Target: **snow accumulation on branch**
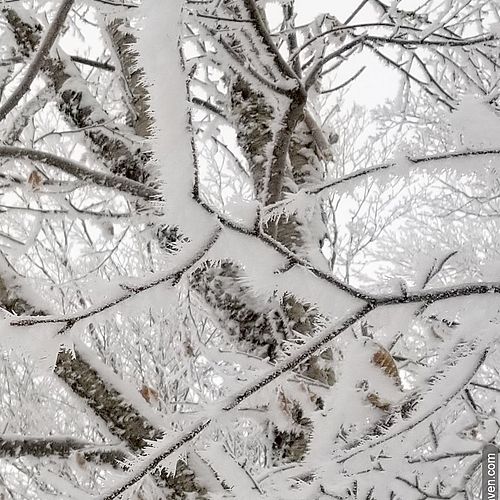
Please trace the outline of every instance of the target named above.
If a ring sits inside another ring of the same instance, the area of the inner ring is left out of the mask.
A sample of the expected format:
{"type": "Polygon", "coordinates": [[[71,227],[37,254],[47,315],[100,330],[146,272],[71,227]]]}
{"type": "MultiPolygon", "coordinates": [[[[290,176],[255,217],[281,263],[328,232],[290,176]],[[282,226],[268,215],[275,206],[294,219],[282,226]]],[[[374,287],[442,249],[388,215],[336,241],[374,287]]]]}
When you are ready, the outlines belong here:
{"type": "MultiPolygon", "coordinates": [[[[399,162],[395,161],[372,166],[358,170],[315,186],[304,188],[295,197],[302,193],[308,195],[317,195],[329,189],[344,185],[351,182],[385,171],[397,170],[401,167],[399,162]]],[[[448,160],[462,159],[466,160],[481,157],[492,157],[500,155],[500,149],[496,148],[490,149],[482,149],[474,150],[470,149],[426,156],[414,157],[405,157],[407,164],[404,168],[416,165],[423,165],[430,164],[434,162],[445,162],[448,160]]],[[[266,213],[271,213],[276,210],[281,209],[286,205],[291,203],[295,196],[291,196],[284,200],[270,205],[266,207],[266,213]]],[[[446,167],[451,167],[457,170],[463,167],[463,163],[446,163],[446,167]]]]}
{"type": "Polygon", "coordinates": [[[218,227],[211,235],[206,243],[199,247],[195,247],[191,256],[188,256],[188,252],[184,251],[182,255],[183,260],[167,272],[153,278],[142,283],[133,285],[125,284],[120,286],[121,292],[110,300],[90,308],[82,312],[61,316],[27,316],[17,319],[12,319],[9,323],[13,326],[27,327],[42,324],[64,324],[58,332],[61,335],[69,331],[74,326],[80,322],[104,312],[157,286],[165,283],[170,282],[174,285],[178,283],[182,276],[194,266],[202,259],[217,240],[220,232],[218,227]]]}
{"type": "Polygon", "coordinates": [[[0,122],[4,120],[8,113],[13,110],[20,100],[29,90],[31,85],[39,72],[53,45],[57,39],[64,25],[66,18],[74,3],[74,0],[63,0],[59,8],[38,49],[31,63],[18,86],[0,108],[0,122]]]}
{"type": "Polygon", "coordinates": [[[408,38],[402,39],[394,37],[388,37],[368,35],[364,40],[375,42],[380,42],[403,46],[427,46],[450,47],[456,47],[471,46],[497,40],[500,38],[495,34],[489,34],[487,35],[479,36],[467,38],[439,40],[419,39],[415,38],[415,39],[408,38]]]}
{"type": "MultiPolygon", "coordinates": [[[[228,227],[236,232],[263,242],[289,261],[289,269],[297,264],[317,278],[340,291],[345,292],[353,298],[364,302],[372,308],[399,304],[420,303],[430,304],[442,300],[473,295],[490,294],[500,293],[500,282],[478,283],[469,283],[428,290],[406,291],[400,294],[377,295],[362,291],[343,283],[331,275],[315,267],[289,250],[278,242],[264,234],[255,234],[219,215],[218,220],[228,227]]],[[[177,265],[170,271],[141,284],[121,286],[123,291],[113,298],[81,312],[62,316],[25,316],[20,319],[10,319],[10,325],[26,327],[41,324],[49,324],[60,323],[64,325],[58,333],[62,334],[70,330],[75,324],[99,314],[159,285],[168,282],[177,283],[181,277],[197,263],[204,258],[216,242],[220,233],[220,227],[209,238],[207,242],[198,247],[192,245],[193,255],[189,258],[185,257],[188,252],[183,252],[184,262],[177,265]]],[[[283,269],[282,274],[286,275],[288,269],[283,269]]]]}
{"type": "MultiPolygon", "coordinates": [[[[352,449],[338,453],[337,457],[338,463],[344,463],[358,455],[366,452],[377,446],[397,438],[412,429],[423,423],[457,396],[468,384],[476,374],[484,362],[488,353],[492,338],[469,342],[460,341],[456,342],[456,352],[447,362],[449,366],[440,367],[438,374],[429,379],[429,387],[425,393],[417,395],[419,403],[417,408],[410,419],[403,419],[399,415],[397,422],[391,421],[390,429],[383,431],[381,435],[368,438],[364,442],[359,444],[352,449]]],[[[409,398],[415,398],[414,394],[409,398]]]]}
{"type": "MultiPolygon", "coordinates": [[[[479,286],[470,285],[433,291],[421,292],[403,297],[392,296],[390,302],[387,297],[381,297],[376,303],[368,303],[354,311],[341,321],[330,327],[307,342],[285,360],[252,382],[246,387],[210,408],[205,412],[207,416],[200,419],[174,439],[168,438],[155,442],[153,449],[137,462],[123,481],[115,485],[99,499],[112,500],[142,479],[145,475],[154,470],[164,460],[194,439],[210,426],[211,422],[218,416],[234,409],[242,402],[283,375],[295,369],[302,363],[325,348],[329,343],[376,308],[382,305],[410,302],[421,302],[430,303],[434,301],[474,294],[500,293],[500,284],[479,286]]],[[[419,425],[457,395],[469,383],[484,361],[491,341],[488,336],[470,344],[464,346],[475,354],[471,357],[462,352],[450,363],[452,375],[447,372],[444,377],[440,374],[432,379],[432,386],[427,399],[425,395],[420,396],[425,403],[411,420],[401,421],[399,426],[391,427],[391,432],[374,439],[348,453],[339,455],[340,464],[359,454],[398,436],[403,432],[419,425]],[[436,389],[440,381],[442,387],[436,389]],[[450,380],[455,381],[450,387],[450,380]]]]}
{"type": "Polygon", "coordinates": [[[308,359],[314,354],[322,349],[335,338],[372,310],[371,305],[366,305],[355,312],[337,324],[328,329],[307,343],[290,356],[282,363],[273,368],[237,393],[230,396],[207,410],[207,416],[203,417],[174,439],[166,438],[162,441],[157,441],[152,451],[135,464],[127,478],[113,486],[110,491],[99,497],[103,500],[113,500],[139,481],[147,474],[155,469],[160,463],[182,447],[189,443],[205,430],[211,424],[212,420],[222,413],[229,412],[251,396],[281,376],[292,370],[308,359]]]}
{"type": "MultiPolygon", "coordinates": [[[[126,478],[112,486],[109,491],[99,498],[103,500],[113,500],[139,481],[147,474],[153,471],[164,460],[184,446],[188,444],[210,426],[213,420],[234,409],[242,402],[283,375],[295,369],[302,363],[323,349],[333,340],[377,307],[370,304],[365,304],[336,324],[326,329],[292,354],[284,361],[250,383],[244,388],[205,411],[206,416],[202,417],[174,439],[169,437],[155,442],[153,449],[134,464],[126,478]]],[[[483,364],[493,339],[491,331],[481,338],[466,342],[459,340],[455,342],[455,353],[448,361],[450,367],[440,367],[439,372],[429,379],[430,387],[427,394],[417,394],[422,403],[411,419],[399,419],[396,425],[393,420],[388,431],[368,439],[351,450],[339,453],[336,459],[341,464],[358,455],[399,436],[403,433],[421,424],[455,397],[471,380],[483,364]]]]}
{"type": "Polygon", "coordinates": [[[178,225],[185,236],[194,240],[202,227],[210,224],[209,217],[196,203],[193,197],[197,174],[189,111],[189,101],[186,83],[188,79],[181,56],[180,42],[182,1],[176,0],[159,3],[153,0],[146,0],[140,7],[140,15],[143,19],[138,34],[137,51],[147,79],[153,117],[155,122],[152,143],[155,157],[159,164],[158,171],[165,202],[164,211],[170,225],[178,225]]]}
{"type": "Polygon", "coordinates": [[[69,436],[54,436],[50,437],[17,435],[2,434],[0,438],[0,458],[18,458],[19,456],[40,457],[57,456],[66,458],[77,452],[81,454],[85,460],[90,460],[105,463],[114,464],[127,458],[127,450],[121,445],[98,445],[69,436]]]}
{"type": "Polygon", "coordinates": [[[64,158],[59,155],[48,152],[33,149],[0,145],[0,157],[17,158],[23,158],[43,163],[49,166],[54,167],[84,182],[90,182],[96,185],[118,190],[125,193],[144,198],[149,200],[158,198],[159,192],[155,189],[133,180],[125,177],[97,171],[70,159],[64,158]]]}
{"type": "MultiPolygon", "coordinates": [[[[80,163],[50,152],[52,132],[43,130],[38,138],[44,150],[19,146],[22,130],[11,145],[0,145],[0,157],[17,160],[11,164],[40,163],[96,187],[89,196],[64,192],[58,205],[39,202],[38,186],[28,186],[18,206],[1,206],[13,212],[27,210],[40,232],[40,256],[30,248],[12,267],[27,275],[49,274],[51,290],[68,287],[76,296],[61,299],[61,309],[68,314],[40,315],[34,307],[20,311],[7,307],[2,326],[8,339],[43,339],[46,334],[57,345],[84,330],[87,342],[101,342],[99,355],[76,340],[74,354],[61,350],[55,372],[74,395],[95,398],[88,408],[95,410],[109,393],[110,414],[93,412],[122,443],[105,447],[67,436],[29,437],[6,433],[0,440],[0,458],[24,455],[66,457],[78,453],[116,464],[130,450],[137,456],[98,498],[106,500],[117,498],[151,473],[169,473],[199,437],[215,429],[219,437],[241,417],[260,412],[269,434],[251,473],[232,489],[230,473],[216,477],[224,495],[241,495],[247,488],[272,499],[273,477],[270,491],[250,480],[265,456],[268,477],[291,464],[292,496],[305,493],[300,485],[324,493],[322,481],[333,469],[332,481],[356,480],[358,462],[370,473],[386,460],[396,461],[399,450],[377,449],[407,437],[414,428],[430,426],[431,445],[419,455],[403,451],[405,467],[428,454],[436,459],[454,456],[438,445],[431,417],[454,406],[491,355],[497,317],[482,329],[484,310],[461,317],[462,297],[492,298],[488,313],[497,314],[500,278],[488,275],[474,284],[470,275],[427,289],[432,279],[449,271],[447,262],[458,254],[459,244],[438,249],[427,273],[420,264],[412,286],[402,285],[393,293],[368,291],[369,271],[358,279],[349,267],[374,239],[382,219],[400,199],[381,211],[368,188],[351,225],[348,244],[339,240],[341,210],[320,221],[323,198],[327,190],[385,172],[399,176],[414,166],[444,167],[454,173],[472,159],[498,159],[500,150],[484,142],[464,150],[425,144],[420,150],[453,152],[397,159],[387,151],[351,160],[355,165],[373,165],[323,183],[324,175],[335,161],[334,138],[322,130],[323,117],[313,104],[332,68],[368,47],[378,52],[387,46],[396,60],[380,52],[413,83],[425,84],[423,74],[431,80],[426,92],[439,102],[459,102],[452,89],[439,85],[414,53],[410,53],[415,68],[399,62],[412,50],[432,51],[434,47],[465,47],[464,52],[491,49],[498,35],[446,39],[424,21],[413,33],[402,18],[389,24],[398,2],[382,17],[385,22],[344,27],[326,15],[316,25],[295,28],[291,2],[284,2],[283,26],[270,29],[261,0],[214,2],[174,0],[143,0],[138,8],[139,22],[118,22],[122,34],[137,34],[137,43],[122,43],[139,54],[136,67],[145,105],[133,110],[136,96],[122,80],[130,77],[116,49],[110,63],[94,63],[92,58],[49,53],[74,1],[63,1],[43,40],[36,36],[39,26],[11,16],[6,23],[24,25],[33,47],[16,46],[28,60],[21,82],[0,108],[0,122],[16,107],[40,72],[52,94],[35,107],[37,113],[54,98],[53,110],[81,140],[71,151],[91,150],[80,163]],[[214,313],[174,311],[158,320],[148,298],[167,303],[174,287],[195,296],[189,307],[201,297],[214,313]],[[47,220],[48,215],[69,213],[68,206],[82,214],[97,206],[114,221],[88,228],[83,216],[69,229],[49,226],[66,218],[47,220]],[[225,196],[225,161],[234,149],[232,163],[239,162],[245,178],[233,211],[225,196]],[[108,77],[111,102],[102,106],[92,92],[103,80],[87,80],[70,59],[108,77]],[[102,186],[131,196],[116,196],[131,216],[122,234],[133,233],[124,245],[113,225],[120,225],[119,208],[104,198],[102,186]],[[203,177],[217,154],[220,200],[213,201],[203,177]],[[78,236],[61,243],[61,255],[43,267],[53,238],[73,232],[78,236]],[[123,366],[107,351],[114,341],[132,343],[138,338],[145,343],[122,350],[123,366]],[[172,330],[176,337],[165,349],[177,352],[145,360],[172,330]],[[150,103],[152,116],[142,137],[134,126],[138,108],[146,115],[150,103]],[[179,245],[170,253],[156,238],[164,229],[179,245]],[[128,438],[125,415],[149,430],[128,438]],[[64,371],[70,361],[83,364],[96,375],[83,380],[82,370],[64,371]],[[149,306],[149,325],[132,317],[136,307],[149,306]],[[77,287],[93,279],[107,287],[102,293],[77,287]],[[157,200],[163,214],[152,217],[144,207],[157,200]],[[288,374],[304,385],[304,392],[289,390],[288,374]],[[303,448],[292,458],[285,456],[283,443],[303,448]],[[164,386],[163,396],[149,380],[149,368],[164,386]],[[355,414],[347,399],[351,397],[370,418],[355,414]],[[336,258],[345,260],[345,280],[338,277],[336,258]],[[189,30],[184,53],[181,46],[185,18],[189,30]],[[426,331],[439,347],[425,350],[426,331]],[[224,128],[230,126],[232,135],[225,150],[224,128]],[[414,346],[399,346],[415,341],[415,361],[408,353],[414,346]],[[355,29],[373,26],[373,36],[355,29]],[[194,281],[208,285],[201,292],[193,286],[194,281]],[[237,355],[254,357],[246,366],[237,355]],[[346,408],[333,415],[334,406],[345,403],[346,408]],[[160,183],[149,183],[154,168],[160,183]],[[180,10],[197,5],[183,18],[180,10]],[[101,400],[92,394],[105,386],[101,400]],[[238,198],[253,199],[241,208],[238,198]],[[278,403],[267,396],[277,389],[278,403]],[[173,407],[173,419],[161,416],[173,407]],[[436,324],[452,333],[442,336],[436,324]],[[333,44],[327,34],[340,35],[333,44]],[[363,219],[363,204],[371,214],[363,219]]],[[[232,451],[225,452],[222,437],[217,445],[205,448],[200,460],[247,473],[232,451]]],[[[368,4],[362,1],[348,21],[368,4]]],[[[427,427],[417,438],[425,445],[427,427]]],[[[476,454],[471,444],[463,456],[476,454]]],[[[391,197],[390,188],[379,196],[391,197]]]]}

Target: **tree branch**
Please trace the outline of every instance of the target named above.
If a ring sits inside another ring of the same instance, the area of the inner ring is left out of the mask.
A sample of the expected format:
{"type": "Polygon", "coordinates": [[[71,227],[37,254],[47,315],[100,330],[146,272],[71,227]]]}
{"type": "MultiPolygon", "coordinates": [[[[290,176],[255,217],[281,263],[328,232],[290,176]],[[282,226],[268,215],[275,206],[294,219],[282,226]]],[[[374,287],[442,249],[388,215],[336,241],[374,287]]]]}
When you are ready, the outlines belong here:
{"type": "Polygon", "coordinates": [[[24,158],[43,163],[47,165],[58,169],[83,181],[90,181],[97,185],[114,189],[150,200],[160,198],[160,193],[156,189],[144,185],[138,182],[119,175],[108,174],[99,172],[91,169],[75,161],[47,152],[31,149],[12,146],[4,146],[0,145],[0,156],[14,158],[24,158]]]}
{"type": "Polygon", "coordinates": [[[470,46],[491,41],[498,40],[498,36],[494,34],[485,35],[460,39],[435,40],[423,39],[405,39],[390,37],[386,37],[371,35],[366,36],[365,40],[375,42],[393,44],[406,47],[409,46],[429,46],[452,47],[470,46]]]}
{"type": "Polygon", "coordinates": [[[365,41],[367,35],[360,35],[333,52],[322,58],[313,66],[306,78],[304,85],[307,90],[311,88],[314,84],[323,67],[329,62],[335,58],[341,56],[345,52],[361,44],[365,41]]]}
{"type": "MultiPolygon", "coordinates": [[[[364,441],[353,449],[343,453],[337,460],[337,463],[342,464],[356,456],[369,450],[379,445],[387,442],[400,436],[413,429],[432,416],[456,397],[470,382],[484,362],[489,351],[488,346],[475,353],[475,359],[473,359],[473,365],[463,374],[453,374],[454,378],[451,382],[452,387],[448,394],[440,395],[442,399],[425,407],[420,415],[417,413],[416,417],[403,420],[390,431],[371,439],[364,441]],[[456,378],[456,377],[458,377],[458,384],[456,378]]],[[[455,359],[450,365],[454,368],[455,359]]],[[[432,394],[432,386],[428,393],[432,394]]]]}
{"type": "Polygon", "coordinates": [[[63,0],[45,36],[40,44],[40,46],[19,85],[0,108],[0,121],[3,121],[6,116],[18,103],[21,98],[29,91],[31,84],[37,75],[48,56],[51,48],[55,42],[64,24],[66,18],[75,0],[63,0]]]}
{"type": "Polygon", "coordinates": [[[48,324],[61,323],[65,326],[57,333],[62,334],[70,329],[79,322],[109,309],[130,299],[139,294],[166,282],[171,281],[176,284],[184,273],[194,266],[208,251],[216,242],[220,233],[220,228],[217,228],[212,234],[205,244],[191,256],[187,258],[168,272],[144,284],[136,286],[123,286],[124,291],[112,300],[87,309],[83,312],[59,316],[27,316],[11,320],[11,325],[16,326],[30,326],[42,324],[48,324]]]}
{"type": "MultiPolygon", "coordinates": [[[[325,190],[347,182],[367,176],[378,172],[387,170],[398,167],[397,162],[391,162],[378,165],[355,171],[340,178],[332,180],[315,187],[304,189],[307,194],[318,194],[325,190]]],[[[489,149],[487,150],[470,150],[445,153],[435,155],[418,157],[410,157],[406,158],[408,162],[416,165],[436,161],[442,161],[451,159],[495,155],[500,155],[500,149],[489,149]]]]}
{"type": "Polygon", "coordinates": [[[55,456],[66,458],[78,451],[85,460],[101,463],[107,463],[113,465],[126,459],[128,455],[127,451],[121,446],[109,445],[98,445],[67,436],[37,437],[28,436],[0,435],[0,458],[18,458],[22,456],[42,457],[55,456]]]}
{"type": "MultiPolygon", "coordinates": [[[[292,370],[308,359],[315,353],[325,348],[327,344],[372,310],[372,306],[365,305],[338,324],[328,329],[307,343],[284,361],[245,388],[226,399],[224,403],[217,405],[225,414],[235,408],[243,401],[284,374],[292,370]]],[[[132,470],[132,475],[107,493],[102,496],[102,500],[112,500],[116,498],[157,467],[160,462],[192,440],[211,424],[212,418],[206,417],[201,419],[175,439],[166,440],[162,443],[156,443],[155,451],[141,459],[132,470]]]]}
{"type": "Polygon", "coordinates": [[[294,70],[290,67],[281,54],[275,44],[271,36],[264,20],[255,1],[256,0],[243,0],[243,2],[250,14],[251,18],[255,20],[255,24],[257,31],[262,38],[268,48],[269,51],[274,60],[277,67],[282,74],[284,76],[296,81],[299,86],[301,85],[300,80],[294,70]]]}
{"type": "Polygon", "coordinates": [[[86,65],[107,71],[114,72],[116,69],[114,65],[104,62],[94,60],[75,55],[69,56],[73,62],[81,64],[86,65]]]}
{"type": "MultiPolygon", "coordinates": [[[[121,134],[121,127],[116,127],[112,130],[105,130],[100,124],[113,121],[98,102],[88,88],[88,83],[80,75],[78,70],[71,61],[71,57],[66,55],[59,47],[58,51],[59,59],[47,57],[40,68],[49,81],[49,85],[59,97],[58,108],[72,126],[84,131],[85,135],[90,141],[90,148],[97,157],[103,160],[112,172],[142,183],[146,183],[148,176],[144,167],[150,153],[142,147],[138,148],[136,144],[124,139],[131,130],[126,128],[121,134]]],[[[5,13],[6,19],[13,31],[18,45],[23,53],[31,54],[39,40],[39,25],[32,26],[20,18],[14,10],[8,8],[5,13]]]]}

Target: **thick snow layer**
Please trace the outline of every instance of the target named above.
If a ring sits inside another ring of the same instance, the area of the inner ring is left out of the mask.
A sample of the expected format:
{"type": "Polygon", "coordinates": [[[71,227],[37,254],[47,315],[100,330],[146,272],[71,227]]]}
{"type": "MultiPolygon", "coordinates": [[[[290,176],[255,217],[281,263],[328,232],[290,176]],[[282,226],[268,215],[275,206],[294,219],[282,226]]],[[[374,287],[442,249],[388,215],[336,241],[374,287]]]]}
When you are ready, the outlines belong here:
{"type": "Polygon", "coordinates": [[[457,135],[458,142],[467,147],[474,148],[494,148],[500,146],[500,117],[494,110],[492,106],[471,95],[465,95],[462,100],[456,111],[451,116],[450,123],[457,135]]]}
{"type": "Polygon", "coordinates": [[[12,349],[18,353],[21,352],[29,357],[33,362],[35,369],[35,373],[41,375],[53,371],[61,344],[63,344],[63,338],[56,334],[63,324],[48,325],[44,325],[43,328],[39,328],[12,326],[10,323],[14,316],[5,314],[0,322],[0,350],[7,350],[12,349]]]}
{"type": "Polygon", "coordinates": [[[157,162],[159,175],[163,181],[163,192],[166,204],[165,209],[169,224],[180,226],[184,235],[195,239],[199,230],[208,224],[209,216],[194,200],[192,195],[195,171],[189,120],[189,112],[186,83],[187,77],[183,68],[179,43],[181,31],[181,14],[182,0],[172,0],[161,2],[146,0],[141,7],[142,21],[138,29],[138,51],[140,55],[140,62],[145,70],[155,127],[152,144],[157,162]]]}

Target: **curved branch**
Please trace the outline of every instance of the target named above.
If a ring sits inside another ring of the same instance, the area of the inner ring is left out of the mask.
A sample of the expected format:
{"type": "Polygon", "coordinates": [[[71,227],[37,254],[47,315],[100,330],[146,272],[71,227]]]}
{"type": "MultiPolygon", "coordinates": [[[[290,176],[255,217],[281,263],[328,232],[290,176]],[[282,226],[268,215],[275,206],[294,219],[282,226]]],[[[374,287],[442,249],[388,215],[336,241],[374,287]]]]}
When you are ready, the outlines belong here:
{"type": "Polygon", "coordinates": [[[315,82],[323,67],[329,62],[335,58],[341,56],[345,52],[363,43],[366,39],[366,35],[360,35],[349,42],[345,44],[330,54],[320,59],[313,67],[310,71],[305,81],[304,85],[306,90],[310,89],[315,82]]]}
{"type": "Polygon", "coordinates": [[[258,32],[267,46],[278,68],[283,76],[290,78],[296,81],[300,87],[301,82],[298,76],[285,60],[276,46],[263,19],[255,0],[243,0],[244,3],[251,16],[255,21],[255,25],[258,32]]]}
{"type": "Polygon", "coordinates": [[[214,215],[223,226],[239,233],[248,236],[258,239],[286,258],[290,266],[298,265],[311,272],[314,276],[343,291],[358,299],[371,303],[374,302],[374,297],[370,294],[362,291],[352,286],[341,281],[331,274],[318,269],[306,260],[297,255],[286,247],[268,235],[255,228],[251,229],[247,228],[236,223],[218,213],[212,208],[202,201],[198,200],[199,205],[203,207],[208,212],[214,215]]]}
{"type": "Polygon", "coordinates": [[[365,41],[364,46],[368,48],[386,63],[394,68],[398,71],[402,73],[409,81],[412,81],[419,85],[422,90],[428,95],[435,99],[440,103],[447,107],[450,112],[456,109],[456,106],[447,101],[443,98],[438,95],[429,88],[429,83],[422,81],[409,71],[405,70],[402,66],[379,50],[375,45],[376,44],[369,43],[365,41]]]}
{"type": "Polygon", "coordinates": [[[320,92],[322,94],[329,94],[337,91],[343,88],[351,83],[357,78],[361,75],[361,74],[366,68],[366,66],[363,66],[350,77],[342,83],[334,87],[320,92]]]}

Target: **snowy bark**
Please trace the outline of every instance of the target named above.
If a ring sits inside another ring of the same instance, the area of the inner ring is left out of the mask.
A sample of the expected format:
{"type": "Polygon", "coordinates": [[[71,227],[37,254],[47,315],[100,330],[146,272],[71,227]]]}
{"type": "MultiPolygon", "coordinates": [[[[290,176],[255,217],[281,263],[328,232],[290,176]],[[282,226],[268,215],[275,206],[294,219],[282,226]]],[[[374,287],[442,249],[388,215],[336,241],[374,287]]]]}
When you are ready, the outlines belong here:
{"type": "MultiPolygon", "coordinates": [[[[95,126],[109,120],[104,111],[92,95],[71,60],[63,55],[60,59],[46,58],[41,67],[41,71],[48,81],[49,87],[57,96],[60,112],[75,127],[84,129],[91,149],[109,168],[112,174],[104,174],[86,169],[67,160],[67,165],[54,165],[83,180],[91,180],[97,185],[108,185],[148,199],[159,196],[157,191],[148,185],[150,177],[145,165],[150,155],[147,149],[142,150],[122,140],[119,135],[100,130],[95,126]]],[[[122,395],[118,389],[102,378],[98,370],[78,353],[64,350],[58,354],[55,373],[75,395],[82,399],[98,418],[104,422],[109,432],[125,442],[131,451],[138,452],[152,441],[163,436],[163,431],[156,427],[122,395]]],[[[129,125],[137,136],[147,138],[151,125],[151,119],[148,113],[147,93],[142,80],[142,69],[135,68],[137,56],[131,48],[135,38],[120,27],[124,22],[117,20],[108,27],[115,52],[122,66],[124,79],[131,96],[129,125]]],[[[193,472],[185,463],[179,462],[175,475],[162,471],[155,475],[157,485],[174,498],[182,499],[189,493],[195,492],[198,498],[204,498],[205,489],[197,482],[193,472]]],[[[39,44],[41,27],[24,22],[13,9],[8,9],[6,15],[22,54],[29,57],[39,44]]],[[[0,302],[4,308],[20,315],[40,315],[45,313],[35,309],[1,280],[0,302]]],[[[16,449],[16,444],[23,444],[18,448],[19,454],[38,454],[43,444],[30,442],[22,443],[14,441],[4,445],[6,454],[16,449]]],[[[52,443],[47,440],[46,454],[66,456],[72,452],[71,442],[52,443]]],[[[85,452],[84,456],[92,460],[104,458],[119,459],[123,454],[85,452]]],[[[42,159],[43,152],[32,151],[38,160],[42,159]]]]}
{"type": "MultiPolygon", "coordinates": [[[[40,67],[41,72],[47,79],[49,85],[57,97],[59,109],[63,115],[74,127],[83,129],[89,143],[91,151],[104,160],[111,172],[145,184],[149,178],[145,166],[149,153],[141,147],[125,141],[113,131],[128,133],[127,129],[121,131],[117,125],[113,125],[110,130],[99,129],[99,125],[110,121],[109,117],[87,88],[87,84],[80,75],[79,71],[69,57],[59,48],[59,59],[47,57],[40,67]]],[[[40,40],[40,27],[36,24],[30,24],[22,20],[13,9],[7,9],[6,18],[12,29],[21,53],[25,56],[29,56],[36,48],[40,40]]]]}
{"type": "Polygon", "coordinates": [[[73,455],[84,462],[91,462],[97,464],[109,464],[116,467],[119,462],[126,460],[127,456],[126,450],[117,446],[100,446],[70,437],[58,436],[57,438],[33,437],[4,435],[0,437],[0,458],[17,458],[25,456],[36,457],[54,457],[67,458],[73,455]]]}

